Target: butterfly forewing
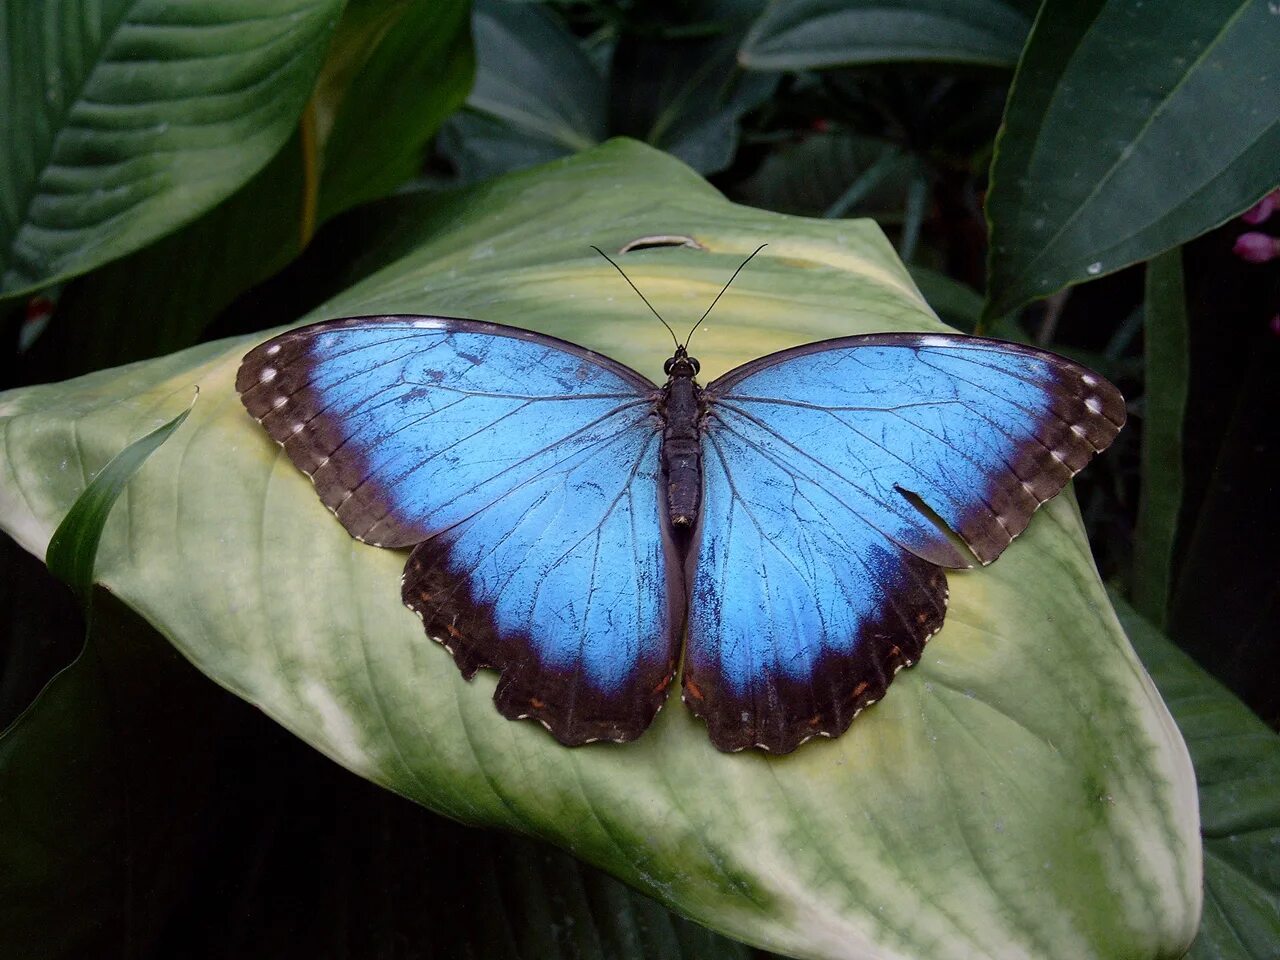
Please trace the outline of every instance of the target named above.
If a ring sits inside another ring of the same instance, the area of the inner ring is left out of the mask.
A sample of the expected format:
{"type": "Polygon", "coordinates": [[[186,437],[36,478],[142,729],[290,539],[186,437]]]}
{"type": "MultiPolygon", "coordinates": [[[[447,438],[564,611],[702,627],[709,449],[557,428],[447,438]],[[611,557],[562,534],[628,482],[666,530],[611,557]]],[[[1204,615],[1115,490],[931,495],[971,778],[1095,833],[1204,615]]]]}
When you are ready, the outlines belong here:
{"type": "Polygon", "coordinates": [[[707,388],[703,440],[707,493],[694,553],[684,697],[707,720],[713,741],[724,750],[753,745],[784,753],[815,734],[837,735],[859,709],[882,696],[895,671],[918,660],[925,642],[941,626],[947,594],[943,568],[970,565],[944,531],[911,501],[915,495],[956,533],[981,563],[993,561],[1024,528],[1040,504],[1058,493],[1093,454],[1109,445],[1125,419],[1123,401],[1112,385],[1074,363],[1045,352],[978,338],[912,334],[844,338],[785,351],[733,370],[707,388]]]}
{"type": "Polygon", "coordinates": [[[246,406],[315,484],[318,494],[355,537],[381,546],[414,546],[402,583],[403,600],[421,616],[429,634],[446,646],[468,678],[481,666],[502,672],[495,698],[504,716],[539,719],[564,743],[632,739],[648,727],[673,672],[683,605],[682,574],[660,510],[659,421],[653,411],[657,386],[620,364],[562,341],[500,325],[444,318],[376,317],[334,321],[289,332],[256,348],[245,359],[236,383],[246,406]]]}

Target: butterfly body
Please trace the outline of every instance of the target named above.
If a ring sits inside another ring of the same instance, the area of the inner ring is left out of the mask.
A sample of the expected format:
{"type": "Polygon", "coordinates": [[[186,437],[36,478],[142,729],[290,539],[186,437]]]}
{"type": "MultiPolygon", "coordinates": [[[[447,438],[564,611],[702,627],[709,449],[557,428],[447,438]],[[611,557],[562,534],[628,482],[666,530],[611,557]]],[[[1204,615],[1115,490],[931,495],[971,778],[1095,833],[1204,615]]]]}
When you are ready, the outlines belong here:
{"type": "Polygon", "coordinates": [[[468,679],[484,667],[500,672],[494,703],[507,718],[538,720],[566,745],[635,739],[650,725],[678,671],[684,698],[722,751],[755,747],[782,754],[815,736],[839,736],[858,712],[884,695],[897,670],[917,662],[946,615],[946,570],[993,561],[1093,454],[1110,444],[1124,420],[1123,400],[1113,386],[1071,361],[1031,348],[964,336],[895,334],[848,337],[798,347],[752,361],[700,387],[697,361],[681,346],[667,362],[665,385],[579,346],[518,328],[450,317],[385,316],[338,319],[287,332],[248,353],[236,380],[244,405],[312,481],[320,497],[353,536],[375,545],[410,549],[401,596],[468,679]]]}
{"type": "Polygon", "coordinates": [[[666,484],[669,520],[675,528],[685,530],[691,529],[696,522],[700,508],[702,489],[701,423],[704,413],[700,389],[695,380],[698,370],[698,361],[687,356],[687,351],[682,347],[664,364],[669,377],[657,412],[664,423],[661,454],[666,484]]]}

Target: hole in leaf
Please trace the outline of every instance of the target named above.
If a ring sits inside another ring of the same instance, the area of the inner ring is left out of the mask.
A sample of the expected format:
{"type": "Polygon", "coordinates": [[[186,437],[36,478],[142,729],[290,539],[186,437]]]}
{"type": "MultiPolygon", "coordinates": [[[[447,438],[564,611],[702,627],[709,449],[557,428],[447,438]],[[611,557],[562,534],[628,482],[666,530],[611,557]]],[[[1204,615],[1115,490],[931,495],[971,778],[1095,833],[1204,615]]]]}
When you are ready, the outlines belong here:
{"type": "Polygon", "coordinates": [[[706,249],[698,241],[688,235],[653,235],[637,238],[627,243],[620,249],[619,253],[624,254],[638,250],[667,247],[684,247],[701,250],[706,249]]]}

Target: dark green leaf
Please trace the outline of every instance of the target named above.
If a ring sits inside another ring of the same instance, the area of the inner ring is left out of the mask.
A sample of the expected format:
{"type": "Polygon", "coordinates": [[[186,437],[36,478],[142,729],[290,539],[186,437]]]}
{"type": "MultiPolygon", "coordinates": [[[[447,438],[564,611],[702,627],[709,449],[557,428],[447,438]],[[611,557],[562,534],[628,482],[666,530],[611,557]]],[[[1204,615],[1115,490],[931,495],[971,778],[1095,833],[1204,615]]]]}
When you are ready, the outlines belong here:
{"type": "Polygon", "coordinates": [[[575,38],[555,16],[535,5],[506,3],[499,0],[477,0],[471,21],[476,54],[476,81],[466,104],[490,123],[451,123],[444,144],[465,182],[577,151],[598,143],[606,136],[607,118],[606,83],[575,38]],[[481,147],[468,142],[468,135],[479,133],[485,141],[481,147]],[[480,153],[481,169],[472,169],[466,161],[480,153]]]}
{"type": "Polygon", "coordinates": [[[1014,66],[1031,22],[1019,5],[1001,0],[793,0],[773,3],[750,31],[739,54],[742,65],[755,70],[798,70],[899,61],[937,61],[1014,66]]]}
{"type": "Polygon", "coordinates": [[[917,266],[910,266],[911,277],[931,307],[944,322],[966,332],[972,332],[979,321],[983,302],[980,294],[964,284],[934,270],[917,266]]]}
{"type": "Polygon", "coordinates": [[[1158,686],[1180,728],[1192,758],[1198,780],[1204,849],[1205,897],[1202,925],[1190,954],[1191,960],[1274,960],[1280,940],[1280,789],[1280,738],[1238,700],[1120,598],[1112,599],[1133,645],[1158,686]]]}
{"type": "Polygon", "coordinates": [[[320,221],[358,202],[378,197],[419,172],[425,148],[443,121],[460,106],[471,87],[475,65],[470,44],[470,5],[464,0],[356,0],[348,4],[317,86],[315,108],[321,171],[319,209],[320,221]]]}
{"type": "Polygon", "coordinates": [[[45,960],[74,960],[81,957],[128,960],[149,956],[186,877],[196,867],[199,822],[217,814],[210,794],[216,778],[213,750],[221,727],[217,708],[226,699],[124,605],[102,594],[95,602],[95,628],[79,657],[48,684],[34,703],[0,736],[0,955],[45,960]]]}
{"type": "Polygon", "coordinates": [[[867,216],[882,222],[901,216],[913,168],[911,158],[882,141],[842,131],[807,135],[803,140],[771,150],[758,170],[737,187],[734,197],[742,202],[780,212],[812,216],[848,217],[867,216]],[[857,192],[848,195],[856,185],[857,192]]]}
{"type": "Polygon", "coordinates": [[[703,0],[695,8],[712,30],[706,35],[685,37],[624,35],[616,45],[612,65],[610,133],[636,137],[669,152],[703,174],[714,173],[728,166],[737,151],[740,118],[769,98],[777,83],[778,77],[742,72],[736,62],[737,49],[757,4],[730,0],[703,0]]]}
{"type": "Polygon", "coordinates": [[[268,165],[235,194],[192,223],[138,251],[71,282],[59,297],[51,324],[24,360],[33,368],[28,379],[45,380],[83,373],[170,352],[194,344],[209,323],[241,293],[275,273],[295,257],[301,248],[302,154],[298,136],[293,137],[268,165]]]}
{"type": "Polygon", "coordinates": [[[987,209],[991,225],[989,314],[998,315],[1071,284],[1120,269],[1178,245],[1239,213],[1276,184],[1280,142],[1280,101],[1274,90],[1280,71],[1280,19],[1266,0],[1048,0],[1037,22],[1017,72],[996,149],[987,209]]]}
{"type": "Polygon", "coordinates": [[[263,0],[257,3],[172,4],[159,0],[68,0],[55,5],[30,2],[6,4],[0,27],[0,293],[15,294],[64,279],[131,252],[213,207],[264,166],[288,136],[309,93],[342,0],[263,0]]]}
{"type": "Polygon", "coordinates": [[[1181,247],[1153,259],[1147,266],[1144,314],[1145,382],[1142,427],[1141,493],[1135,534],[1133,584],[1134,607],[1162,630],[1166,623],[1172,574],[1173,554],[1183,491],[1182,433],[1188,386],[1189,366],[1188,322],[1181,247]]]}
{"type": "Polygon", "coordinates": [[[175,417],[129,445],[107,463],[88,484],[59,523],[49,542],[46,553],[46,563],[52,573],[71,587],[86,604],[93,585],[94,564],[105,524],[113,506],[129,481],[145,462],[186,420],[191,411],[190,406],[175,417]]]}
{"type": "MultiPolygon", "coordinates": [[[[285,267],[302,249],[307,190],[303,138],[294,135],[260,173],[225,201],[192,223],[130,255],[75,280],[60,295],[52,324],[25,359],[27,381],[55,379],[169,352],[191,345],[237,297],[285,267]]],[[[362,0],[344,14],[317,85],[315,112],[325,135],[306,149],[323,173],[319,199],[318,221],[355,200],[385,192],[418,169],[423,144],[444,114],[456,108],[470,82],[468,16],[449,5],[362,0]],[[402,77],[389,70],[388,61],[400,62],[402,77]],[[404,43],[416,44],[411,55],[402,56],[404,43]]]]}

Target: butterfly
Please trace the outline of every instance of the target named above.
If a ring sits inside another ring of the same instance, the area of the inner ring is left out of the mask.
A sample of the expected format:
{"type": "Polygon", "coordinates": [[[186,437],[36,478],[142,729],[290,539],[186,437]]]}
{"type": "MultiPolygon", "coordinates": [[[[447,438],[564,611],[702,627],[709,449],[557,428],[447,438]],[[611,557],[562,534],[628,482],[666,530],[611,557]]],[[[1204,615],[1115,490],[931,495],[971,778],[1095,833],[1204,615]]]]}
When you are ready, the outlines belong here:
{"type": "Polygon", "coordinates": [[[483,667],[500,671],[494,702],[504,717],[538,720],[564,745],[633,740],[649,727],[679,669],[684,701],[704,722],[716,748],[787,753],[814,736],[838,737],[862,709],[882,698],[897,671],[915,663],[943,622],[949,593],[944,571],[991,563],[1026,528],[1033,513],[1114,439],[1126,419],[1124,401],[1114,385],[1071,360],[1031,347],[965,335],[891,333],[841,337],[788,349],[748,362],[701,387],[698,362],[676,337],[663,386],[599,353],[541,333],[472,319],[394,315],[336,319],[285,332],[247,353],[236,386],[248,411],[312,481],[320,498],[354,538],[379,547],[409,548],[401,596],[469,680],[483,667]]]}

